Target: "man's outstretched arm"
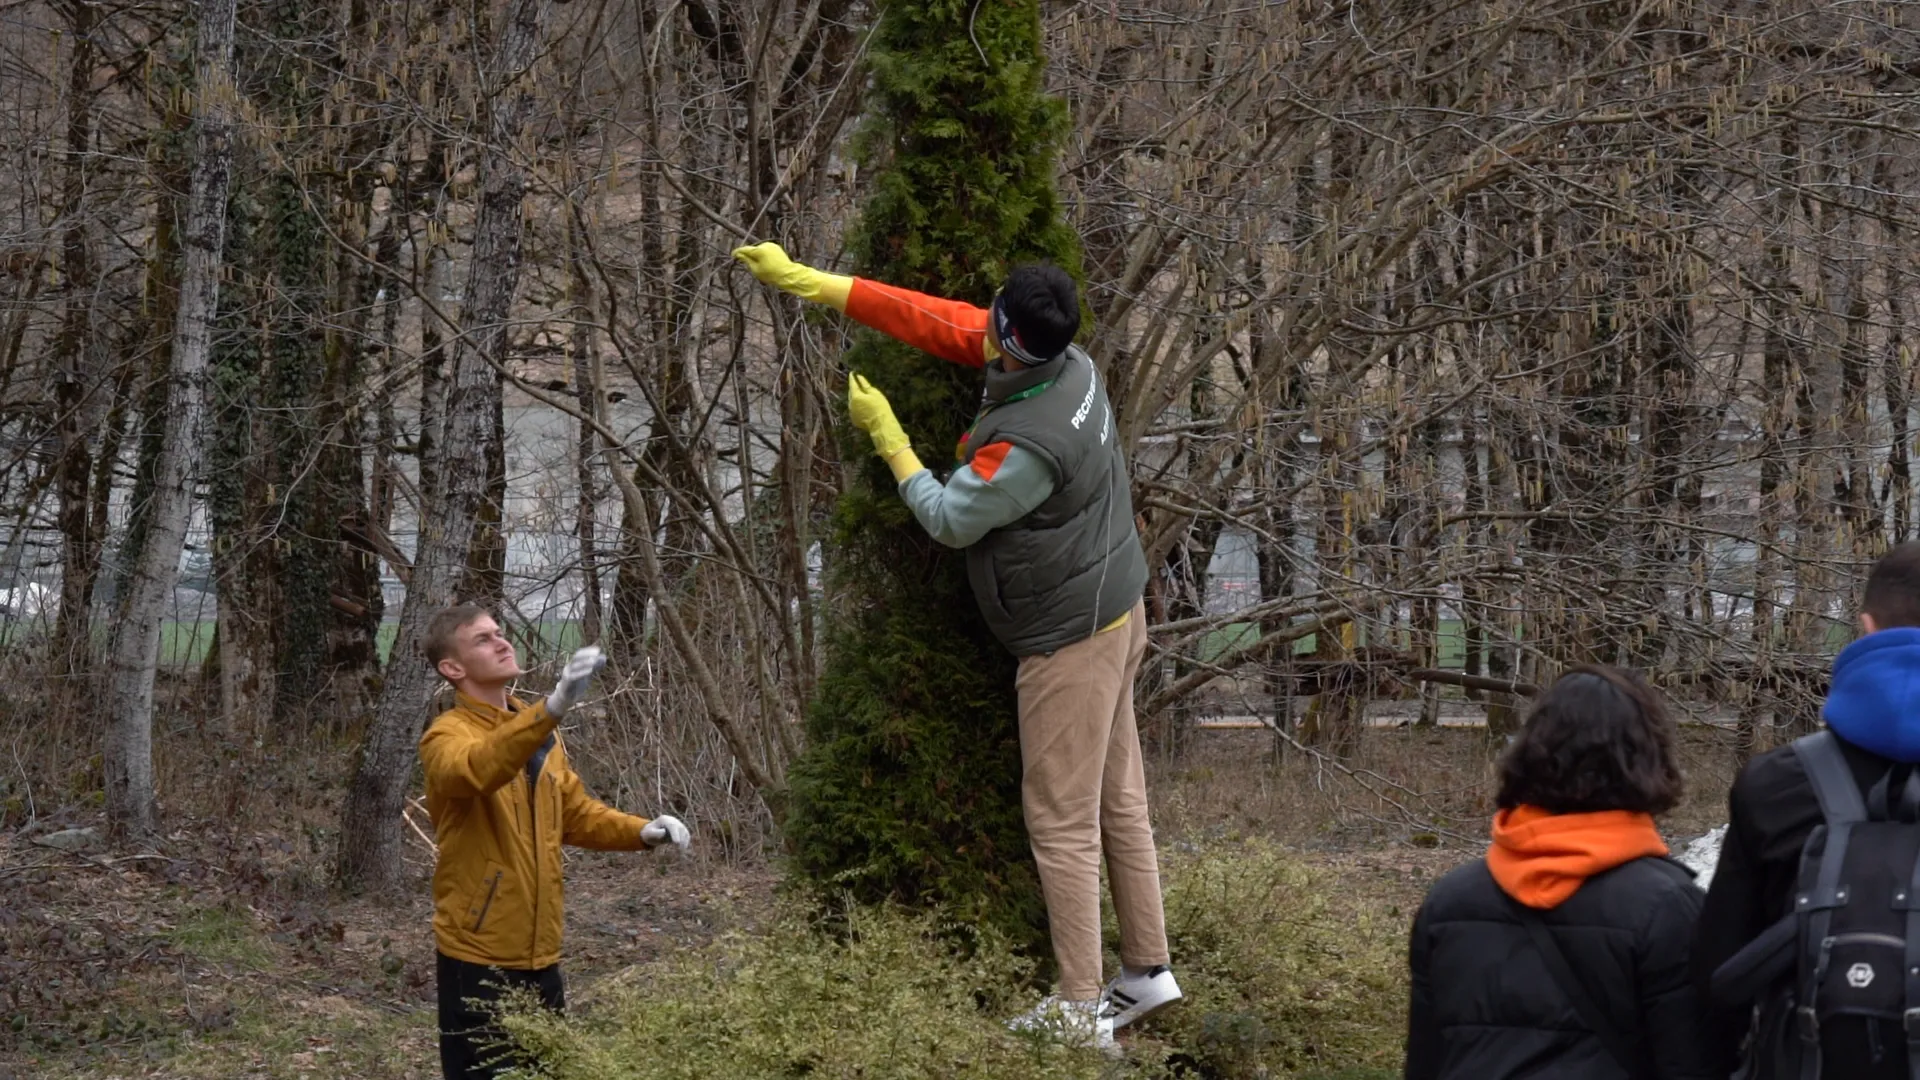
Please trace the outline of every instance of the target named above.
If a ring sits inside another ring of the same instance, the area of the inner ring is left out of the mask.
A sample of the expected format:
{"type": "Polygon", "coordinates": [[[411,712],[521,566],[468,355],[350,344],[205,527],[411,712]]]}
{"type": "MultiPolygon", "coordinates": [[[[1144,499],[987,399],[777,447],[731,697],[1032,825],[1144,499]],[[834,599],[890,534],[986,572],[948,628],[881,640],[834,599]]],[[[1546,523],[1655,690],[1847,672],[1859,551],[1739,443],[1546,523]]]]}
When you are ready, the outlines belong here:
{"type": "Polygon", "coordinates": [[[877,455],[888,464],[903,498],[927,532],[939,543],[954,547],[968,547],[994,529],[1013,522],[1039,506],[1054,490],[1057,482],[1050,465],[1038,455],[1005,441],[979,447],[943,486],[919,460],[883,393],[858,373],[849,375],[849,411],[852,422],[871,437],[877,455]]]}
{"type": "Polygon", "coordinates": [[[948,361],[968,367],[982,367],[993,355],[989,342],[987,310],[965,302],[941,298],[861,278],[830,274],[791,260],[778,245],[771,242],[735,249],[734,253],[760,281],[807,300],[826,304],[867,326],[948,361]]]}
{"type": "Polygon", "coordinates": [[[568,761],[561,755],[553,778],[561,797],[562,815],[562,842],[570,846],[607,850],[639,850],[648,847],[641,835],[649,819],[622,812],[606,805],[590,795],[568,761]]]}
{"type": "Polygon", "coordinates": [[[987,340],[988,310],[963,302],[940,298],[856,277],[852,283],[845,311],[848,316],[869,327],[950,362],[971,367],[983,367],[988,360],[987,340]]]}
{"type": "Polygon", "coordinates": [[[480,731],[449,713],[434,721],[423,736],[418,747],[428,786],[448,798],[468,798],[492,792],[510,781],[523,767],[556,726],[557,717],[542,703],[521,710],[490,730],[480,731]]]}

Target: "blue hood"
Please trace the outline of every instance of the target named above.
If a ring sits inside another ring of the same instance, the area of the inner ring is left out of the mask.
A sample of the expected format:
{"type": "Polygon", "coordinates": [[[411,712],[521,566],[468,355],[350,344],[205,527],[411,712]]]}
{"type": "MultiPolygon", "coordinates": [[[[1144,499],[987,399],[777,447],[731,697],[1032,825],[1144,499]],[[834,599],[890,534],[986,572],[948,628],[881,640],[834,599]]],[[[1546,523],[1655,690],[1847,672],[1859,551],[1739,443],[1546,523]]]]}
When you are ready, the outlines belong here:
{"type": "Polygon", "coordinates": [[[1848,645],[1836,659],[1829,693],[1822,715],[1834,733],[1859,747],[1900,762],[1920,763],[1920,628],[1900,627],[1869,634],[1848,645]]]}

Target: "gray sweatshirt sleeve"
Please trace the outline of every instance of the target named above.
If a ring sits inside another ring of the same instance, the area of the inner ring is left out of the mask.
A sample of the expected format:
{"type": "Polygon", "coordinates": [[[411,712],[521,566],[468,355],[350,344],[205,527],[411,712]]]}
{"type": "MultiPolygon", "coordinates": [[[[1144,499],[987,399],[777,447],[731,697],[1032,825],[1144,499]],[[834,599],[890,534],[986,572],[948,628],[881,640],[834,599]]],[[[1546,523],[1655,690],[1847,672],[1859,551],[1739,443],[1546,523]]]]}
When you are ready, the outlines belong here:
{"type": "Polygon", "coordinates": [[[994,529],[1007,525],[1032,511],[1054,492],[1055,480],[1050,466],[1038,455],[1006,442],[979,448],[970,464],[956,469],[944,486],[925,468],[900,483],[899,493],[931,537],[943,545],[958,548],[970,546],[994,529]]]}

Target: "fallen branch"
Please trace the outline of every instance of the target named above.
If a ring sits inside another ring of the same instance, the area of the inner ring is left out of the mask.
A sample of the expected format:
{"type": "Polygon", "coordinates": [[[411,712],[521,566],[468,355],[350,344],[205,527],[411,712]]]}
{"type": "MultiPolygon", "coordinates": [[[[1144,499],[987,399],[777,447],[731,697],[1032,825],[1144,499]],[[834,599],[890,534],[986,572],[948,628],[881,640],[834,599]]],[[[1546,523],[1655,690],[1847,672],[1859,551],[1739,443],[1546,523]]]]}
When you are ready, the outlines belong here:
{"type": "Polygon", "coordinates": [[[1231,675],[1234,669],[1261,658],[1266,657],[1300,639],[1338,627],[1369,611],[1383,601],[1377,599],[1355,602],[1350,609],[1290,625],[1267,633],[1251,644],[1237,647],[1223,657],[1219,663],[1206,663],[1180,655],[1179,660],[1195,669],[1155,695],[1142,710],[1150,715],[1156,714],[1180,699],[1199,690],[1219,677],[1231,675]]]}
{"type": "Polygon", "coordinates": [[[34,863],[18,866],[0,867],[0,875],[19,874],[38,869],[65,869],[72,868],[75,864],[54,860],[34,863]]]}
{"type": "Polygon", "coordinates": [[[93,856],[80,852],[66,852],[71,858],[79,860],[77,863],[63,860],[52,860],[18,866],[0,867],[0,875],[24,873],[36,869],[64,870],[86,867],[101,869],[111,869],[122,863],[137,861],[153,861],[174,862],[173,858],[157,854],[139,853],[115,857],[93,856]]]}
{"type": "Polygon", "coordinates": [[[1420,668],[1397,673],[1399,677],[1408,681],[1454,685],[1469,689],[1531,697],[1539,695],[1541,688],[1535,684],[1519,680],[1480,676],[1444,669],[1432,669],[1420,668]]]}

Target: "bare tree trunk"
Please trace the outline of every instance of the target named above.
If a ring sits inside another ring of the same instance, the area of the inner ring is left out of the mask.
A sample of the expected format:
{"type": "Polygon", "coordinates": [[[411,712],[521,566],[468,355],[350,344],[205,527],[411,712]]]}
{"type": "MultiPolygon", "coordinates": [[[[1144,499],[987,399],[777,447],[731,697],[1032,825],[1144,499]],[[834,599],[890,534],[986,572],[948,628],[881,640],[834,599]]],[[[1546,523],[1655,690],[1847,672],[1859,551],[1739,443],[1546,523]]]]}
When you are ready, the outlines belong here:
{"type": "MultiPolygon", "coordinates": [[[[576,533],[579,545],[582,596],[581,617],[581,643],[585,645],[599,642],[603,623],[599,561],[597,557],[597,486],[595,480],[595,462],[599,455],[591,418],[597,415],[592,363],[595,346],[593,284],[586,268],[586,256],[579,236],[570,235],[570,287],[574,322],[570,345],[574,388],[581,410],[575,460],[579,487],[576,514],[576,533]]],[[[584,229],[584,219],[575,206],[569,216],[570,229],[584,229]]]]}
{"type": "Polygon", "coordinates": [[[266,386],[270,384],[266,327],[280,322],[264,313],[271,255],[263,250],[258,204],[244,196],[254,175],[242,172],[241,195],[229,209],[222,265],[226,279],[215,344],[209,356],[210,388],[202,453],[206,479],[203,494],[211,536],[211,563],[216,589],[216,632],[200,677],[219,686],[219,715],[226,730],[249,742],[263,736],[271,724],[276,677],[275,651],[281,596],[281,561],[276,556],[275,525],[281,515],[274,490],[281,478],[271,448],[277,435],[275,411],[263,407],[266,386]]]}
{"type": "MultiPolygon", "coordinates": [[[[1424,667],[1437,668],[1441,663],[1440,599],[1428,594],[1416,603],[1413,614],[1411,649],[1424,667]]],[[[1437,419],[1421,425],[1418,440],[1421,451],[1421,467],[1429,491],[1437,486],[1444,429],[1437,419]]],[[[1425,683],[1420,688],[1420,711],[1416,725],[1423,727],[1437,727],[1441,719],[1441,686],[1436,683],[1425,683]]],[[[1417,551],[1433,551],[1439,536],[1422,524],[1416,534],[1420,539],[1410,547],[1417,551]]],[[[1426,522],[1438,517],[1427,496],[1417,502],[1415,512],[1426,522]]]]}
{"type": "Polygon", "coordinates": [[[448,347],[446,333],[454,328],[446,324],[444,310],[450,274],[447,177],[445,164],[453,151],[447,139],[434,138],[426,156],[425,175],[410,185],[410,201],[426,218],[424,252],[419,238],[415,240],[416,273],[422,278],[429,303],[420,304],[421,371],[416,452],[418,471],[419,520],[424,521],[426,509],[437,497],[442,450],[448,347]]]}
{"type": "Polygon", "coordinates": [[[422,509],[420,536],[394,646],[378,705],[346,797],[338,859],[338,882],[345,887],[385,890],[401,879],[401,813],[414,762],[415,741],[431,697],[435,675],[416,655],[420,636],[431,616],[451,602],[467,567],[476,524],[488,484],[485,454],[494,426],[501,377],[494,365],[504,361],[511,304],[519,283],[522,245],[521,222],[525,175],[514,149],[533,103],[527,76],[540,46],[548,10],[547,0],[512,0],[487,75],[491,113],[469,274],[448,397],[439,482],[422,509]]]}
{"type": "MultiPolygon", "coordinates": [[[[262,738],[272,724],[277,683],[275,618],[281,605],[278,575],[272,556],[272,538],[259,526],[267,483],[257,475],[245,476],[232,495],[235,502],[252,495],[252,506],[242,505],[232,521],[216,507],[228,499],[215,483],[217,498],[209,498],[214,549],[211,562],[216,582],[216,633],[210,658],[217,666],[221,718],[229,730],[250,740],[262,738]]],[[[254,419],[245,408],[233,421],[246,430],[255,426],[254,419]]],[[[223,467],[217,457],[210,466],[210,475],[223,467]]]]}
{"type": "MultiPolygon", "coordinates": [[[[330,541],[317,546],[316,557],[331,561],[332,571],[324,601],[324,658],[311,689],[317,700],[308,715],[332,731],[359,726],[371,714],[380,666],[377,634],[384,610],[376,550],[369,542],[372,517],[367,448],[370,423],[350,415],[317,450],[318,497],[307,508],[310,534],[330,541]]],[[[344,330],[328,332],[325,347],[327,358],[320,402],[349,401],[368,380],[369,343],[383,340],[368,333],[380,306],[381,273],[361,265],[350,249],[369,247],[366,221],[356,210],[371,207],[375,195],[370,176],[357,174],[344,185],[344,205],[337,213],[338,226],[351,240],[334,251],[332,310],[344,313],[344,330]]],[[[372,249],[377,266],[391,274],[398,266],[400,223],[390,217],[372,249]]],[[[363,142],[349,144],[349,153],[357,155],[393,142],[388,132],[369,129],[363,142]]],[[[350,33],[361,42],[373,28],[369,11],[356,4],[350,33]]]]}
{"type": "MultiPolygon", "coordinates": [[[[1517,433],[1511,407],[1502,402],[1488,409],[1488,445],[1479,495],[1490,509],[1515,510],[1527,504],[1526,483],[1521,479],[1524,459],[1517,456],[1515,448],[1527,435],[1523,425],[1517,433]]],[[[1486,590],[1486,621],[1481,628],[1487,677],[1504,680],[1525,677],[1516,643],[1521,616],[1515,587],[1504,581],[1486,590]]],[[[1485,715],[1489,749],[1496,750],[1519,731],[1524,719],[1512,695],[1495,693],[1486,696],[1485,715]]],[[[1516,542],[1511,536],[1503,536],[1499,524],[1490,524],[1482,534],[1488,546],[1516,542]]]]}
{"type": "Polygon", "coordinates": [[[212,325],[217,311],[231,163],[231,70],[236,0],[203,0],[198,5],[194,162],[183,247],[184,258],[164,429],[145,535],[133,558],[128,591],[114,637],[106,704],[107,736],[104,760],[110,830],[121,839],[152,832],[155,822],[151,745],[153,694],[162,621],[174,588],[190,510],[212,325]]]}
{"type": "MultiPolygon", "coordinates": [[[[1478,438],[1479,417],[1469,404],[1460,420],[1460,454],[1462,465],[1463,510],[1472,518],[1463,526],[1468,532],[1468,542],[1474,550],[1484,550],[1486,543],[1483,534],[1488,527],[1485,515],[1487,508],[1485,473],[1478,438]]],[[[1464,583],[1459,609],[1463,650],[1462,669],[1466,675],[1479,676],[1486,672],[1487,646],[1487,607],[1486,590],[1478,579],[1464,583]]]]}
{"type": "Polygon", "coordinates": [[[1906,543],[1912,533],[1913,484],[1910,461],[1909,413],[1911,408],[1913,359],[1904,324],[1906,301],[1901,294],[1903,271],[1900,262],[1898,233],[1889,225],[1887,244],[1895,253],[1886,263],[1889,326],[1883,366],[1883,389],[1891,431],[1885,491],[1881,500],[1889,510],[1890,544],[1906,543]]]}
{"type": "MultiPolygon", "coordinates": [[[[1892,193],[1878,196],[1877,208],[1886,255],[1882,267],[1887,308],[1887,323],[1881,374],[1886,414],[1890,428],[1886,472],[1879,499],[1884,511],[1885,544],[1902,544],[1910,538],[1912,493],[1910,412],[1913,363],[1905,323],[1908,301],[1904,294],[1904,237],[1897,214],[1889,213],[1899,201],[1892,193]]],[[[1881,153],[1872,181],[1874,191],[1891,193],[1893,154],[1881,153]]]]}
{"type": "MultiPolygon", "coordinates": [[[[485,471],[484,495],[479,509],[468,555],[466,576],[457,590],[460,599],[495,606],[501,605],[505,599],[506,541],[504,531],[504,508],[507,484],[505,454],[504,400],[501,381],[496,375],[487,391],[488,399],[481,404],[488,417],[488,432],[483,452],[485,471]]],[[[505,360],[504,348],[498,359],[505,360]]],[[[465,467],[448,464],[447,468],[465,467]]],[[[449,411],[449,425],[454,421],[449,411]]]]}
{"type": "MultiPolygon", "coordinates": [[[[1789,405],[1787,380],[1791,359],[1785,310],[1788,281],[1787,222],[1775,223],[1781,235],[1770,239],[1760,283],[1764,293],[1759,302],[1763,332],[1763,389],[1767,405],[1763,421],[1759,483],[1759,523],[1753,567],[1752,662],[1756,676],[1772,669],[1777,633],[1775,596],[1781,568],[1780,514],[1787,497],[1784,438],[1789,405]]],[[[1741,761],[1768,748],[1761,718],[1772,709],[1772,701],[1757,678],[1747,688],[1737,728],[1737,755],[1741,761]]]]}
{"type": "MultiPolygon", "coordinates": [[[[1321,462],[1315,486],[1318,490],[1319,517],[1315,543],[1315,559],[1322,575],[1337,571],[1339,581],[1351,581],[1356,577],[1353,526],[1358,471],[1347,457],[1354,431],[1351,418],[1340,410],[1328,410],[1332,417],[1321,425],[1321,462]]],[[[1300,725],[1300,740],[1344,758],[1356,755],[1361,745],[1367,696],[1363,689],[1343,688],[1320,692],[1309,705],[1300,725]]],[[[1334,630],[1316,633],[1313,659],[1325,661],[1350,661],[1358,654],[1358,627],[1349,619],[1334,630]]]]}
{"type": "Polygon", "coordinates": [[[61,212],[64,219],[61,262],[66,308],[59,340],[55,396],[59,450],[58,519],[62,540],[61,600],[51,652],[52,674],[71,678],[90,668],[90,601],[100,559],[100,536],[92,528],[90,485],[94,466],[87,443],[105,378],[97,362],[96,334],[92,329],[96,277],[89,224],[88,163],[91,156],[94,52],[92,32],[97,15],[91,3],[73,3],[65,7],[73,34],[67,106],[67,161],[61,212]]]}
{"type": "Polygon", "coordinates": [[[1839,442],[1841,465],[1836,467],[1835,501],[1843,517],[1848,542],[1857,560],[1870,560],[1884,551],[1884,537],[1879,527],[1880,507],[1874,496],[1870,471],[1873,452],[1873,421],[1869,406],[1869,376],[1872,365],[1869,337],[1871,332],[1865,258],[1848,259],[1846,279],[1848,293],[1840,351],[1841,397],[1839,442]]]}

